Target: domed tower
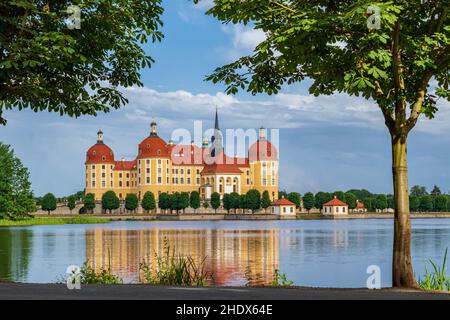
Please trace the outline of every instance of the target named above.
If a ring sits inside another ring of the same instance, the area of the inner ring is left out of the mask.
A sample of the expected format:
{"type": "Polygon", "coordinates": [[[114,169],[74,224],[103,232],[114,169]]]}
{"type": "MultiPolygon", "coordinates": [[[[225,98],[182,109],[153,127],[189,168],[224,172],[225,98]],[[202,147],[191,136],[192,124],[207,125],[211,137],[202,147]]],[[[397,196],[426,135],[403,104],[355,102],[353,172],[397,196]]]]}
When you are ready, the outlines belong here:
{"type": "Polygon", "coordinates": [[[143,140],[138,146],[137,167],[137,179],[138,195],[141,199],[147,190],[153,192],[157,197],[158,191],[165,192],[169,190],[169,170],[171,170],[170,152],[173,146],[166,143],[163,139],[158,136],[157,129],[157,123],[153,120],[150,125],[150,133],[148,137],[143,140]]]}
{"type": "Polygon", "coordinates": [[[253,178],[253,187],[261,192],[261,193],[267,190],[271,199],[275,201],[278,191],[278,153],[276,147],[267,139],[266,130],[262,125],[259,129],[258,140],[250,146],[248,156],[249,161],[253,178]]]}
{"type": "Polygon", "coordinates": [[[104,143],[102,130],[97,131],[97,142],[89,148],[86,154],[85,169],[86,167],[86,193],[93,193],[96,200],[100,200],[103,193],[115,187],[114,186],[113,170],[115,165],[114,154],[111,148],[104,143]]]}

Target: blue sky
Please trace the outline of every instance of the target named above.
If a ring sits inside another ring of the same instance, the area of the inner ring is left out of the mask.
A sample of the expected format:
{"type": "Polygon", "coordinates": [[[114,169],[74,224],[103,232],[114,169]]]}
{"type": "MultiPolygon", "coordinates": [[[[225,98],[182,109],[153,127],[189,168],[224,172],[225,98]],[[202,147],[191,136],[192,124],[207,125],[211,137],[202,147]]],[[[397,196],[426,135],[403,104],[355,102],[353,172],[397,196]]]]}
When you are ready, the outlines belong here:
{"type": "MultiPolygon", "coordinates": [[[[219,66],[251,51],[265,35],[242,26],[222,25],[204,14],[204,4],[197,8],[188,0],[164,1],[166,11],[163,18],[165,38],[162,43],[147,45],[146,50],[156,61],[151,69],[142,70],[143,88],[123,89],[131,102],[119,110],[93,117],[73,119],[55,114],[11,111],[4,113],[8,121],[7,127],[0,127],[0,141],[11,144],[30,172],[33,188],[38,196],[50,191],[58,195],[67,195],[84,188],[84,168],[85,152],[96,140],[96,133],[99,128],[103,130],[106,143],[114,149],[116,159],[136,157],[138,143],[148,135],[150,121],[154,116],[159,125],[160,136],[168,140],[173,130],[179,128],[193,129],[193,120],[202,120],[205,128],[213,125],[214,106],[219,106],[221,128],[256,128],[262,125],[268,128],[280,128],[280,188],[298,192],[346,190],[350,188],[365,188],[374,192],[391,192],[390,141],[379,111],[372,102],[339,94],[321,97],[308,96],[306,83],[286,88],[277,96],[239,94],[235,97],[223,94],[224,87],[204,81],[204,76],[219,66]]],[[[436,183],[445,193],[450,190],[450,175],[449,164],[450,146],[448,133],[450,116],[450,104],[442,101],[435,120],[420,120],[409,140],[409,157],[410,185],[421,184],[429,189],[436,183]]]]}

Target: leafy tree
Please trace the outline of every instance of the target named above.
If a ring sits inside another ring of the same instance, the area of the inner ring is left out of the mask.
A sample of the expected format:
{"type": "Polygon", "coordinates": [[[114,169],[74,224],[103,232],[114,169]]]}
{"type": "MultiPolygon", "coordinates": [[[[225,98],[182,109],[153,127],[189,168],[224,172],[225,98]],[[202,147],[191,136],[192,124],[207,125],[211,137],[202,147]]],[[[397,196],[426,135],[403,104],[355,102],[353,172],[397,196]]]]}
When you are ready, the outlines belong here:
{"type": "Polygon", "coordinates": [[[430,195],[424,195],[420,197],[420,210],[423,212],[428,212],[433,210],[433,197],[430,195]]]}
{"type": "Polygon", "coordinates": [[[271,205],[270,195],[269,197],[269,193],[266,189],[262,194],[261,201],[261,206],[266,212],[267,208],[271,205]]]}
{"type": "Polygon", "coordinates": [[[85,195],[83,199],[83,204],[86,210],[92,212],[95,208],[96,204],[95,202],[95,198],[94,194],[90,193],[89,193],[85,195]]]}
{"type": "Polygon", "coordinates": [[[47,211],[50,216],[50,212],[55,210],[57,207],[57,201],[55,196],[51,193],[47,193],[47,194],[43,196],[42,201],[42,210],[47,211]]]}
{"type": "Polygon", "coordinates": [[[410,207],[411,211],[415,212],[419,211],[420,207],[420,197],[419,197],[415,195],[410,195],[409,198],[410,207]]]}
{"type": "Polygon", "coordinates": [[[366,207],[368,212],[374,212],[375,210],[375,198],[373,197],[367,197],[369,198],[365,198],[364,202],[365,206],[366,207]]]}
{"type": "Polygon", "coordinates": [[[343,192],[341,191],[335,191],[332,195],[333,199],[335,197],[340,200],[343,201],[345,201],[345,196],[343,192]]]}
{"type": "Polygon", "coordinates": [[[353,209],[352,210],[356,208],[357,200],[356,196],[352,193],[348,192],[344,194],[344,202],[348,204],[349,209],[353,209]]]}
{"type": "Polygon", "coordinates": [[[300,208],[301,204],[301,197],[299,193],[295,192],[292,192],[288,194],[287,199],[295,204],[296,208],[300,208]]]}
{"type": "Polygon", "coordinates": [[[137,209],[139,202],[139,200],[136,194],[130,193],[131,194],[127,194],[125,198],[125,207],[128,211],[132,211],[133,212],[137,209]]]}
{"type": "Polygon", "coordinates": [[[316,95],[329,95],[340,92],[372,99],[380,109],[391,138],[393,185],[395,205],[392,281],[394,287],[417,287],[412,268],[411,255],[411,227],[409,210],[406,148],[408,136],[421,115],[432,118],[437,110],[436,97],[450,100],[449,82],[450,78],[450,16],[448,12],[448,1],[395,1],[374,3],[369,1],[337,1],[321,0],[317,1],[263,0],[215,0],[213,5],[206,13],[225,23],[246,23],[264,32],[265,37],[251,55],[242,57],[236,61],[216,69],[212,75],[207,76],[207,80],[226,83],[227,94],[233,94],[243,88],[253,94],[263,93],[276,94],[285,86],[307,79],[310,93],[316,95]]]}
{"type": "Polygon", "coordinates": [[[230,211],[233,207],[232,199],[231,194],[227,193],[223,195],[223,199],[222,200],[224,209],[229,213],[230,211]]]}
{"type": "Polygon", "coordinates": [[[147,191],[144,195],[141,204],[142,207],[148,214],[150,210],[154,210],[156,208],[156,204],[155,197],[153,192],[147,191]]]}
{"type": "Polygon", "coordinates": [[[168,204],[169,204],[168,208],[172,211],[175,210],[177,214],[178,212],[181,208],[180,201],[180,194],[179,192],[175,192],[173,193],[168,195],[168,204]]]}
{"type": "Polygon", "coordinates": [[[194,209],[194,213],[196,212],[196,208],[197,210],[200,206],[200,196],[199,192],[195,191],[193,191],[190,193],[189,202],[189,206],[194,209]]]}
{"type": "Polygon", "coordinates": [[[261,195],[259,191],[255,189],[251,189],[247,191],[246,196],[247,207],[254,213],[254,211],[260,209],[261,207],[261,195]]]}
{"type": "Polygon", "coordinates": [[[367,190],[365,189],[350,189],[352,190],[348,190],[347,193],[352,193],[356,196],[358,200],[362,200],[363,201],[367,198],[373,196],[373,194],[367,190]]]}
{"type": "Polygon", "coordinates": [[[240,196],[237,192],[234,192],[230,193],[232,209],[234,209],[236,214],[236,209],[239,209],[240,207],[240,196]]]}
{"type": "Polygon", "coordinates": [[[184,211],[182,212],[184,213],[186,208],[189,207],[190,199],[189,193],[187,192],[181,192],[179,195],[179,209],[184,211]]]}
{"type": "Polygon", "coordinates": [[[436,197],[434,199],[434,210],[438,212],[443,212],[447,210],[448,203],[448,199],[446,195],[443,195],[439,194],[441,195],[436,195],[436,197]]]}
{"type": "Polygon", "coordinates": [[[165,211],[166,210],[170,208],[170,198],[168,193],[164,192],[160,194],[158,198],[158,206],[160,209],[165,211]]]}
{"type": "Polygon", "coordinates": [[[243,194],[239,196],[239,208],[242,209],[243,213],[245,213],[245,210],[248,209],[249,209],[248,200],[246,194],[243,194]]]}
{"type": "Polygon", "coordinates": [[[0,218],[9,219],[18,219],[29,215],[29,213],[36,211],[36,202],[31,189],[31,184],[29,180],[29,173],[27,168],[23,166],[19,158],[15,156],[13,151],[10,146],[2,143],[0,143],[0,218]]]}
{"type": "Polygon", "coordinates": [[[83,198],[85,194],[85,190],[81,191],[79,191],[74,194],[74,196],[77,201],[81,201],[83,198]]]}
{"type": "Polygon", "coordinates": [[[46,110],[77,117],[84,114],[95,115],[99,112],[107,112],[112,108],[116,109],[128,102],[118,88],[141,85],[139,70],[150,65],[153,61],[145,52],[141,45],[149,40],[153,42],[160,41],[163,35],[159,30],[162,24],[160,18],[163,12],[160,0],[142,1],[121,1],[117,0],[99,1],[83,1],[79,12],[81,19],[81,25],[67,24],[67,20],[72,20],[74,13],[69,6],[81,2],[65,0],[45,2],[30,0],[3,1],[1,5],[2,36],[0,42],[0,91],[0,124],[5,124],[6,120],[2,116],[2,109],[16,109],[30,108],[35,112],[46,110]]]}
{"type": "Polygon", "coordinates": [[[306,210],[310,213],[310,210],[314,207],[315,203],[315,199],[313,194],[311,192],[307,192],[303,197],[303,205],[306,210]]]}
{"type": "Polygon", "coordinates": [[[216,214],[217,212],[217,210],[220,206],[220,194],[216,192],[213,192],[211,195],[211,206],[215,211],[216,214]]]}
{"type": "Polygon", "coordinates": [[[440,188],[437,186],[435,184],[431,192],[429,193],[433,196],[441,195],[442,194],[440,188]]]}
{"type": "Polygon", "coordinates": [[[411,190],[410,194],[415,196],[420,197],[428,194],[426,190],[426,187],[417,185],[416,185],[412,187],[411,190]]]}
{"type": "Polygon", "coordinates": [[[329,201],[333,198],[331,194],[326,192],[317,192],[315,196],[315,204],[314,206],[322,211],[323,205],[324,204],[329,201]]]}
{"type": "Polygon", "coordinates": [[[67,205],[70,210],[71,214],[73,212],[71,211],[75,208],[76,204],[76,199],[75,195],[72,195],[67,198],[67,205]]]}
{"type": "Polygon", "coordinates": [[[387,198],[387,208],[389,208],[394,209],[395,207],[394,197],[391,195],[389,195],[385,198],[387,198]]]}
{"type": "Polygon", "coordinates": [[[287,192],[284,190],[280,190],[282,191],[278,191],[278,199],[287,198],[287,192]]]}
{"type": "Polygon", "coordinates": [[[111,190],[106,192],[102,195],[102,208],[105,210],[109,210],[110,215],[112,212],[112,210],[118,209],[120,206],[120,201],[114,191],[111,190]]]}
{"type": "Polygon", "coordinates": [[[206,201],[204,201],[202,205],[205,210],[209,207],[209,203],[206,201]]]}
{"type": "Polygon", "coordinates": [[[379,210],[383,210],[387,208],[387,199],[386,195],[382,194],[378,195],[377,195],[374,202],[374,208],[379,210]]]}

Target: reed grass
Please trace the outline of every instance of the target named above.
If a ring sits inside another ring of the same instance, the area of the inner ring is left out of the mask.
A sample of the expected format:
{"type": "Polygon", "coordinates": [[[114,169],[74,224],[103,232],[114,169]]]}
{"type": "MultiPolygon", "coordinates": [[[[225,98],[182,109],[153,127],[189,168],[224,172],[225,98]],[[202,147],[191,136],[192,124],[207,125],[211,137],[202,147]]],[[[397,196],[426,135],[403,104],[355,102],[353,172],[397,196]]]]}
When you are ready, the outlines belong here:
{"type": "Polygon", "coordinates": [[[165,240],[163,254],[162,257],[155,252],[154,262],[148,260],[144,260],[141,262],[139,267],[142,274],[140,281],[143,283],[155,285],[193,286],[206,286],[212,279],[212,274],[205,269],[206,256],[197,264],[191,255],[184,256],[175,252],[165,240]]]}
{"type": "Polygon", "coordinates": [[[432,271],[429,271],[427,267],[425,269],[425,275],[424,279],[419,278],[418,283],[420,287],[426,290],[431,290],[450,291],[450,278],[446,274],[446,270],[447,250],[446,248],[443,261],[441,266],[439,266],[433,261],[430,258],[429,261],[432,267],[432,271]]]}
{"type": "Polygon", "coordinates": [[[43,225],[52,225],[75,224],[88,224],[107,223],[112,220],[106,218],[90,217],[69,217],[65,218],[61,217],[50,217],[48,218],[28,218],[17,220],[12,220],[0,219],[0,227],[24,226],[43,225]]]}

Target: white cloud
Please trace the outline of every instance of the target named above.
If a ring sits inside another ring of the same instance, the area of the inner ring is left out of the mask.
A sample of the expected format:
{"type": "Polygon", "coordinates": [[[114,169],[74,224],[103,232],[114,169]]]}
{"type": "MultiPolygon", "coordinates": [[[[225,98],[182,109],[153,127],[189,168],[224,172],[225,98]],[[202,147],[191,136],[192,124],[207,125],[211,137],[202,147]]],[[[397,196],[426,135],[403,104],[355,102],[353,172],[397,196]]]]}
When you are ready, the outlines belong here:
{"type": "Polygon", "coordinates": [[[222,51],[225,53],[225,58],[231,60],[235,60],[241,56],[250,54],[254,50],[257,45],[266,39],[266,36],[262,30],[252,28],[251,26],[237,25],[226,25],[222,27],[223,32],[231,36],[231,45],[222,51]]]}

